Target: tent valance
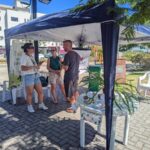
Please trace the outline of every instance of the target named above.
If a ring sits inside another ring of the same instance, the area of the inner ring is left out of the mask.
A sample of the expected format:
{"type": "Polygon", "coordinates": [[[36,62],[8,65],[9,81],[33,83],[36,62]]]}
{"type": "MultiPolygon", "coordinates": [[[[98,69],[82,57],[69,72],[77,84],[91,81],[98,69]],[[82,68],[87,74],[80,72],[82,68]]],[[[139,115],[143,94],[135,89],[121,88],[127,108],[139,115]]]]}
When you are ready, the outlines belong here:
{"type": "MultiPolygon", "coordinates": [[[[119,18],[112,19],[108,13],[108,9],[106,9],[107,5],[107,3],[103,3],[92,8],[79,12],[73,12],[70,10],[64,11],[57,13],[53,14],[49,14],[38,18],[28,22],[5,30],[5,38],[8,39],[25,39],[36,40],[57,41],[62,41],[66,39],[69,39],[77,43],[79,35],[83,34],[87,43],[101,43],[101,27],[100,27],[102,23],[115,21],[119,18]]],[[[143,41],[147,42],[149,41],[150,31],[150,27],[142,26],[136,26],[135,29],[136,33],[135,38],[129,42],[138,42],[143,41]]],[[[120,39],[120,43],[123,44],[127,44],[127,41],[121,35],[120,39]]],[[[120,33],[122,32],[122,31],[125,27],[121,26],[120,33]]]]}

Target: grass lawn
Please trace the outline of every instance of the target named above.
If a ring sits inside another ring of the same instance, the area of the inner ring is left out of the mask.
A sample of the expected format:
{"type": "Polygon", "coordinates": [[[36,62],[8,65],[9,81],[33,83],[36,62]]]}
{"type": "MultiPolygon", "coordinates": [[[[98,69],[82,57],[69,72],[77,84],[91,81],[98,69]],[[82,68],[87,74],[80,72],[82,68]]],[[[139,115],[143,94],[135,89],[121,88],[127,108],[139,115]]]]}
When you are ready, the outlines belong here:
{"type": "Polygon", "coordinates": [[[128,83],[130,83],[131,82],[133,86],[137,87],[138,76],[139,77],[143,75],[145,74],[143,73],[137,72],[139,73],[134,72],[129,74],[126,76],[126,78],[128,83]]]}

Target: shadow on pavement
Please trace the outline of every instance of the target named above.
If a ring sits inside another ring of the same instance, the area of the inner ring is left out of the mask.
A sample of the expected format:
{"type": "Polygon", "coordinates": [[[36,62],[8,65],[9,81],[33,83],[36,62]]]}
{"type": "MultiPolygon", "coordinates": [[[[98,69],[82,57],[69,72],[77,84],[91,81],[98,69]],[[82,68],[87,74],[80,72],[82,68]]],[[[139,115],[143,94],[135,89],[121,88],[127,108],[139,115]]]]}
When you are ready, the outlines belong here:
{"type": "MultiPolygon", "coordinates": [[[[80,147],[80,121],[75,119],[76,118],[61,117],[61,113],[69,106],[66,102],[62,102],[58,105],[55,105],[48,101],[46,101],[47,106],[49,106],[49,110],[47,111],[36,110],[36,113],[30,114],[26,111],[26,105],[14,106],[6,102],[4,103],[0,103],[0,145],[1,145],[0,149],[5,150],[26,150],[30,149],[35,150],[55,150],[60,149],[69,150],[83,149],[81,148],[80,147]],[[58,112],[61,112],[58,117],[57,114],[58,112]]],[[[86,144],[88,145],[94,140],[96,132],[93,127],[88,124],[86,124],[86,144]]],[[[95,145],[94,147],[84,148],[91,150],[104,149],[103,147],[95,145]]],[[[34,105],[35,108],[37,108],[37,105],[34,105]]]]}

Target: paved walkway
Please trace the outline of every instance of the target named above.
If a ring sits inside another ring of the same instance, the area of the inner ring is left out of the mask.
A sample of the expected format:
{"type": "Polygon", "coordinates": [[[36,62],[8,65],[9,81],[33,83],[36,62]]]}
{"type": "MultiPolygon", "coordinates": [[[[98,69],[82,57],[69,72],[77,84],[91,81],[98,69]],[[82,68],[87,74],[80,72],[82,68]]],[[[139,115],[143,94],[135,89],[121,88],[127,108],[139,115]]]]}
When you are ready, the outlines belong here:
{"type": "Polygon", "coordinates": [[[2,84],[4,80],[8,80],[8,73],[7,68],[7,64],[0,64],[0,83],[2,84]]]}
{"type": "MultiPolygon", "coordinates": [[[[58,149],[65,150],[77,150],[81,149],[79,145],[79,133],[80,129],[79,114],[80,109],[76,114],[69,114],[64,111],[69,106],[66,102],[62,102],[61,101],[59,105],[55,105],[50,102],[50,100],[47,100],[46,103],[49,108],[49,110],[45,112],[37,109],[37,105],[35,105],[36,113],[30,115],[26,110],[26,106],[24,105],[13,106],[12,104],[7,102],[3,103],[0,102],[0,150],[60,150],[58,149]]],[[[122,146],[123,124],[124,118],[119,118],[117,122],[116,145],[115,144],[116,150],[150,150],[150,104],[141,103],[140,108],[131,118],[128,147],[123,145],[122,146]]],[[[105,136],[104,130],[105,132],[105,121],[103,121],[102,134],[100,135],[97,134],[95,128],[92,124],[86,123],[86,149],[91,150],[103,150],[105,146],[105,136]]]]}

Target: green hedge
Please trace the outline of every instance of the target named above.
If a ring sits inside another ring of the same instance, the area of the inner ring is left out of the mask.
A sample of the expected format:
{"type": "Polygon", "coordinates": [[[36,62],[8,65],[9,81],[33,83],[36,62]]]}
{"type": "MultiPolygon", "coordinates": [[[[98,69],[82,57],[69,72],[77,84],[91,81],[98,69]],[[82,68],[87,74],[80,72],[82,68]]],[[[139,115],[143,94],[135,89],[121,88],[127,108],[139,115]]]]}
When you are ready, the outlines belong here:
{"type": "Polygon", "coordinates": [[[146,69],[150,69],[150,53],[140,52],[126,51],[128,52],[124,52],[123,55],[126,59],[126,60],[130,61],[135,64],[138,64],[141,68],[146,69]]]}

